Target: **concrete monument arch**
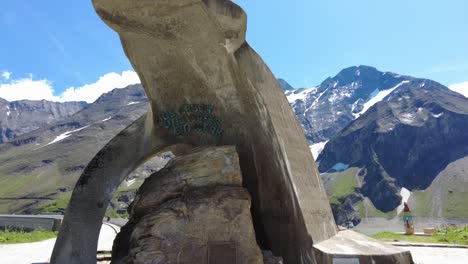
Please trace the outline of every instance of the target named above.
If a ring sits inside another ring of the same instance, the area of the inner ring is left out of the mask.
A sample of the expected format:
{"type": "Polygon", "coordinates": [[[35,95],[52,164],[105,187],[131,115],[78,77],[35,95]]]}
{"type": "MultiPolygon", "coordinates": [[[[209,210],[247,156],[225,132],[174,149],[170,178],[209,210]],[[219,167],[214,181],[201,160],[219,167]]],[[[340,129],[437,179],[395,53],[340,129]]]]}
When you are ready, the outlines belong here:
{"type": "Polygon", "coordinates": [[[315,263],[313,244],[330,238],[337,232],[329,204],[302,129],[275,78],[263,61],[245,41],[247,17],[240,7],[228,0],[93,0],[94,7],[103,21],[118,33],[127,56],[140,77],[149,101],[148,113],[136,121],[113,139],[100,151],[83,172],[74,190],[52,257],[52,263],[94,263],[96,259],[97,238],[105,210],[115,190],[129,173],[152,155],[173,144],[183,143],[195,146],[206,145],[235,145],[238,151],[245,185],[252,196],[252,211],[258,243],[285,259],[285,263],[315,263]]]}

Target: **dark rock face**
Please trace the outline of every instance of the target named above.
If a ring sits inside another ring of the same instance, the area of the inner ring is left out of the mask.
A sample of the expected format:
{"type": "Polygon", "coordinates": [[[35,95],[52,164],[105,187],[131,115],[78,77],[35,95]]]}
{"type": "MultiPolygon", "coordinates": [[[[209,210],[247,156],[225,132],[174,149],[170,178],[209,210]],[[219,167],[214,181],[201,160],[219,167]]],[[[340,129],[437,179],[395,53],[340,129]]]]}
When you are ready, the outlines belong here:
{"type": "Polygon", "coordinates": [[[331,206],[335,221],[338,224],[346,227],[350,227],[358,225],[361,221],[361,217],[358,212],[354,205],[357,202],[363,199],[360,194],[353,194],[344,199],[344,200],[339,202],[342,204],[336,204],[332,203],[331,206]]]}
{"type": "Polygon", "coordinates": [[[403,76],[388,72],[381,72],[372,67],[366,66],[355,66],[344,69],[333,78],[328,78],[319,85],[310,89],[299,89],[285,91],[293,108],[305,131],[306,136],[310,143],[316,143],[325,141],[336,135],[338,132],[359,116],[364,107],[365,103],[372,99],[379,91],[385,91],[393,88],[404,81],[411,80],[414,78],[407,76],[403,76]]]}
{"type": "Polygon", "coordinates": [[[88,106],[87,102],[68,102],[62,103],[46,101],[47,100],[35,101],[25,100],[10,102],[2,99],[0,102],[0,144],[14,139],[18,136],[29,132],[69,117],[88,106]]]}
{"type": "Polygon", "coordinates": [[[286,91],[290,90],[294,90],[294,89],[288,82],[283,79],[278,79],[278,82],[280,86],[282,89],[282,90],[286,91]]]}
{"type": "MultiPolygon", "coordinates": [[[[113,250],[113,263],[152,263],[156,264],[171,263],[216,263],[215,258],[223,256],[225,263],[235,263],[258,264],[263,263],[262,254],[256,243],[252,220],[250,214],[250,195],[241,185],[242,178],[237,155],[234,147],[215,147],[198,149],[186,155],[174,158],[167,166],[147,179],[138,192],[134,202],[129,210],[130,216],[129,222],[115,240],[113,250]]],[[[271,263],[282,263],[270,253],[265,256],[271,263]]]]}
{"type": "Polygon", "coordinates": [[[365,168],[364,183],[360,191],[364,195],[370,198],[376,207],[383,211],[393,210],[400,202],[399,188],[403,187],[410,189],[426,189],[437,175],[451,162],[464,157],[468,155],[468,99],[435,82],[427,80],[416,79],[406,83],[394,91],[383,101],[370,108],[364,115],[354,121],[332,138],[318,158],[320,172],[325,172],[339,162],[361,168],[365,168]]]}

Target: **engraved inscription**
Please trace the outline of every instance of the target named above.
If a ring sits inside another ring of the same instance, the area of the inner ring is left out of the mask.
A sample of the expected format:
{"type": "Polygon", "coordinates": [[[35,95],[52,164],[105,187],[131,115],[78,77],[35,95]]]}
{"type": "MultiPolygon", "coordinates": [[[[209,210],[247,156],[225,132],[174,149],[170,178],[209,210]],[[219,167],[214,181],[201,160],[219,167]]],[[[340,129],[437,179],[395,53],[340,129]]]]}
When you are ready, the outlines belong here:
{"type": "Polygon", "coordinates": [[[185,104],[180,107],[178,112],[163,112],[159,114],[158,119],[160,126],[169,129],[172,134],[178,136],[187,134],[193,131],[197,131],[209,134],[213,136],[220,137],[222,136],[224,132],[221,119],[213,115],[214,108],[212,105],[202,104],[185,104]]]}

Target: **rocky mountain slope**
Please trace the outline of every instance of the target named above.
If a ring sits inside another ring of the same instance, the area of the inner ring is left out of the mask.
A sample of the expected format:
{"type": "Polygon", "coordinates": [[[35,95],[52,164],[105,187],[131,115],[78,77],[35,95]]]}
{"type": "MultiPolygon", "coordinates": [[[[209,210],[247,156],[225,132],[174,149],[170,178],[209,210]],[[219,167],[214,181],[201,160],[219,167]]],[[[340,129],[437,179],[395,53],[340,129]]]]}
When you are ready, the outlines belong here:
{"type": "Polygon", "coordinates": [[[342,70],[333,78],[329,77],[319,85],[315,87],[307,89],[286,90],[286,94],[298,118],[302,124],[305,130],[307,138],[311,144],[323,142],[328,140],[352,121],[357,118],[373,105],[406,81],[414,79],[408,76],[402,76],[394,73],[386,72],[381,72],[372,67],[364,66],[354,66],[342,70]]]}
{"type": "Polygon", "coordinates": [[[37,129],[58,121],[69,117],[88,106],[87,102],[68,102],[62,103],[46,101],[47,100],[35,101],[25,100],[9,102],[0,98],[0,144],[12,140],[17,136],[37,129]]]}
{"type": "MultiPolygon", "coordinates": [[[[462,210],[463,199],[468,199],[468,185],[467,134],[468,99],[433,81],[379,71],[372,67],[360,66],[345,69],[335,76],[310,89],[295,89],[284,80],[279,81],[306,133],[318,162],[323,181],[329,193],[336,218],[339,223],[347,223],[350,219],[357,224],[361,216],[394,216],[401,201],[401,193],[408,188],[410,194],[409,201],[418,214],[444,217],[463,216],[468,217],[468,210],[462,210]],[[319,157],[320,148],[325,148],[319,157]]],[[[40,102],[43,113],[34,126],[29,124],[30,118],[15,119],[17,128],[16,136],[0,146],[0,212],[61,211],[79,175],[93,156],[116,134],[148,110],[145,96],[141,85],[134,85],[124,89],[116,89],[102,96],[92,104],[83,106],[74,112],[66,112],[59,103],[53,111],[46,107],[56,103],[40,102]],[[57,120],[45,118],[41,116],[57,116],[57,120]]],[[[164,159],[156,158],[128,178],[112,203],[113,208],[122,211],[143,179],[165,163],[164,159]]],[[[10,102],[0,101],[0,107],[15,109],[10,102]]],[[[7,119],[15,114],[1,111],[0,116],[7,119]]],[[[32,116],[33,111],[23,111],[23,116],[32,116]]]]}
{"type": "MultiPolygon", "coordinates": [[[[40,207],[47,203],[49,199],[53,200],[68,195],[82,171],[94,155],[115,135],[147,111],[146,98],[141,85],[134,85],[124,89],[116,89],[103,95],[92,104],[70,117],[17,137],[11,141],[0,145],[0,207],[0,212],[21,212],[40,207]]],[[[154,171],[154,167],[161,166],[156,159],[154,166],[144,166],[129,178],[129,185],[134,183],[135,175],[148,175],[154,171]]]]}
{"type": "MultiPolygon", "coordinates": [[[[406,79],[401,82],[382,99],[332,137],[318,157],[319,171],[323,173],[334,174],[335,179],[342,177],[352,168],[356,170],[348,186],[354,190],[337,197],[335,212],[342,209],[348,212],[359,210],[360,202],[368,198],[374,207],[383,212],[390,212],[400,205],[402,188],[420,194],[434,184],[445,185],[445,181],[457,182],[466,188],[446,190],[442,192],[451,192],[451,199],[459,201],[463,197],[468,197],[466,181],[468,177],[468,163],[465,159],[468,155],[468,99],[440,84],[430,80],[402,77],[406,79]],[[458,179],[452,174],[447,175],[444,171],[455,162],[459,171],[458,179]],[[445,178],[434,181],[438,175],[445,178]],[[349,207],[350,204],[359,205],[349,207]]],[[[429,206],[425,200],[418,205],[414,204],[418,211],[427,211],[429,206]]],[[[449,204],[443,206],[439,203],[439,210],[450,211],[449,204]]]]}

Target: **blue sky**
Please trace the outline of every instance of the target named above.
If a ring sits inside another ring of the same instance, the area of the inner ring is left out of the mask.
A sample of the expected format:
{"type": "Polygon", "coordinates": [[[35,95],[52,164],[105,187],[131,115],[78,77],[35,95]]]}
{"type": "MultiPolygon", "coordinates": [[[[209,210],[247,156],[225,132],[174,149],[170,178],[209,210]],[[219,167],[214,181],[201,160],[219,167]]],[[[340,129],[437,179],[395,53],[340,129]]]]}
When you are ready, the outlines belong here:
{"type": "MultiPolygon", "coordinates": [[[[335,75],[343,68],[354,65],[370,65],[384,71],[389,71],[433,79],[447,85],[468,82],[468,0],[397,0],[387,1],[365,0],[292,0],[288,1],[236,0],[245,9],[249,17],[248,40],[267,63],[277,77],[284,78],[295,87],[309,87],[317,85],[327,77],[335,75]]],[[[59,96],[67,99],[84,97],[86,93],[76,93],[81,89],[95,90],[99,93],[107,90],[104,86],[125,85],[135,80],[135,76],[126,71],[132,69],[122,50],[118,37],[96,16],[90,0],[17,0],[0,2],[0,26],[1,30],[0,53],[0,97],[21,98],[30,98],[32,94],[48,99],[59,96]],[[62,96],[67,88],[70,96],[62,96]]],[[[97,94],[86,99],[91,101],[97,94]]]]}

